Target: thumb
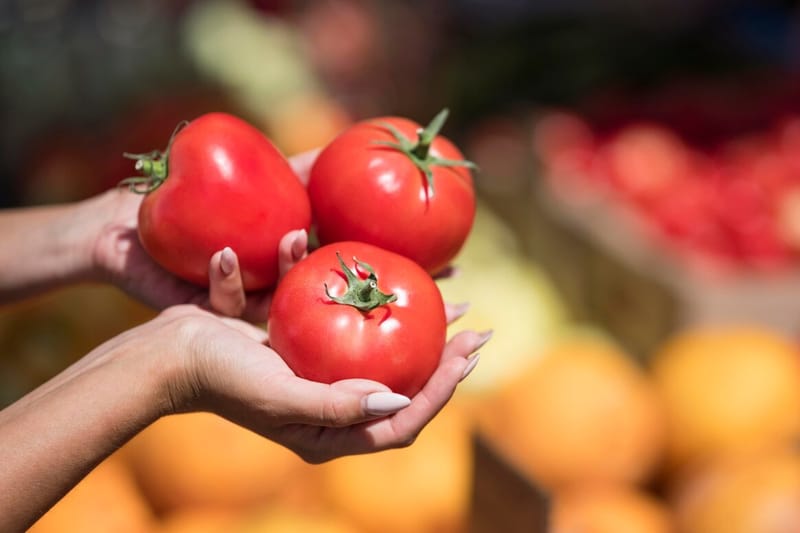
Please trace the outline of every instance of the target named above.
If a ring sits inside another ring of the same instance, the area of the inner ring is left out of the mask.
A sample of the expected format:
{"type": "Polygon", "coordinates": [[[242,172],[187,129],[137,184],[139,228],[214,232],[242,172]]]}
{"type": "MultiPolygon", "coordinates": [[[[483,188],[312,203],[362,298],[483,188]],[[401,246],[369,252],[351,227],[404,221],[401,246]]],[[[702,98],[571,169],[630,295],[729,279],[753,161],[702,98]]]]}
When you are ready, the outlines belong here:
{"type": "Polygon", "coordinates": [[[339,381],[329,385],[294,377],[289,389],[276,397],[282,398],[280,409],[284,411],[281,417],[288,423],[299,423],[317,426],[332,427],[343,427],[390,415],[408,406],[411,402],[408,397],[394,393],[386,386],[377,382],[363,379],[351,379],[339,381]]]}

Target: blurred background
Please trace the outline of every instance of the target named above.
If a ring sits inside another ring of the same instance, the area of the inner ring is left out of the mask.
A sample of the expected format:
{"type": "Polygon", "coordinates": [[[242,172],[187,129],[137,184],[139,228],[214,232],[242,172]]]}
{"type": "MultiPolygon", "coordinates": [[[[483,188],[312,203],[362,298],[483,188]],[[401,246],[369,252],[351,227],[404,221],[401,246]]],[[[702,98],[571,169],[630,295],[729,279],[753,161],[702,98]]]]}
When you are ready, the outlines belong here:
{"type": "MultiPolygon", "coordinates": [[[[455,327],[495,330],[478,367],[445,410],[408,449],[310,466],[278,447],[210,415],[183,415],[160,420],[101,465],[34,527],[33,532],[449,532],[484,531],[758,533],[797,533],[800,522],[800,353],[800,5],[792,1],[547,0],[1,0],[0,13],[0,208],[78,201],[114,186],[134,170],[121,153],[162,149],[177,123],[211,111],[229,111],[255,124],[289,156],[323,145],[355,120],[382,115],[402,115],[425,124],[444,106],[451,110],[444,131],[480,169],[474,176],[479,202],[475,229],[457,261],[462,274],[439,284],[447,301],[471,301],[471,310],[455,327]]],[[[0,309],[0,405],[7,405],[108,338],[154,315],[113,288],[80,285],[0,309]]]]}

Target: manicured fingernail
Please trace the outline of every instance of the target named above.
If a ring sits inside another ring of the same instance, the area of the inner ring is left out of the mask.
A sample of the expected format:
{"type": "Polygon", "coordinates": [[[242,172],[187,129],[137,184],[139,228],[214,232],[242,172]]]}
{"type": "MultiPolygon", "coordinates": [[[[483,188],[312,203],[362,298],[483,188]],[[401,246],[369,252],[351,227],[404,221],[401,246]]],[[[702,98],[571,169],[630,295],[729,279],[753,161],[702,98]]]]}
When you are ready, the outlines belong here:
{"type": "Polygon", "coordinates": [[[471,373],[476,366],[479,361],[480,357],[480,353],[475,353],[468,358],[468,364],[465,368],[460,379],[462,381],[471,373]]]}
{"type": "Polygon", "coordinates": [[[220,258],[220,269],[225,276],[231,275],[234,271],[236,264],[236,257],[233,251],[230,247],[225,247],[222,251],[220,258]]]}
{"type": "Polygon", "coordinates": [[[412,402],[409,398],[403,395],[389,392],[375,392],[364,397],[364,408],[365,412],[371,415],[381,416],[394,413],[408,406],[412,402]]]}
{"type": "Polygon", "coordinates": [[[479,335],[478,342],[474,349],[477,350],[483,346],[492,338],[493,334],[493,330],[487,330],[477,334],[479,335]]]}
{"type": "Polygon", "coordinates": [[[306,250],[307,244],[307,233],[305,229],[299,229],[296,233],[292,243],[291,251],[293,259],[297,261],[301,259],[306,250]]]}
{"type": "Polygon", "coordinates": [[[448,314],[448,322],[451,322],[463,316],[470,309],[470,305],[467,301],[462,303],[449,305],[448,314]]]}

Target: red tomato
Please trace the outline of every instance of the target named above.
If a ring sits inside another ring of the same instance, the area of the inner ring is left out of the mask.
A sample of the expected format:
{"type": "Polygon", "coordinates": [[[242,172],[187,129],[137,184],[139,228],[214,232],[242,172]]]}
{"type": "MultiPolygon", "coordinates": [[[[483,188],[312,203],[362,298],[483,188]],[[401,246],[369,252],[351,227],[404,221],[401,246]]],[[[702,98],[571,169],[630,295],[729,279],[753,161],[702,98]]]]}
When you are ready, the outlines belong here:
{"type": "Polygon", "coordinates": [[[364,378],[379,381],[398,393],[412,397],[422,388],[438,365],[445,342],[446,324],[444,305],[438,288],[432,278],[419,266],[407,258],[365,243],[341,242],[321,247],[293,267],[277,286],[271,306],[268,324],[270,343],[297,375],[317,382],[330,383],[349,378],[364,378]]]}
{"type": "Polygon", "coordinates": [[[325,147],[312,167],[308,188],[320,244],[350,240],[370,243],[411,258],[432,274],[446,267],[462,246],[471,230],[475,211],[475,195],[469,166],[473,166],[451,142],[437,134],[446,116],[446,110],[436,117],[424,131],[415,122],[402,118],[392,117],[376,118],[358,123],[346,130],[325,147]]]}
{"type": "Polygon", "coordinates": [[[148,176],[131,186],[148,191],[139,211],[139,237],[144,248],[164,268],[185,279],[200,285],[208,285],[208,263],[213,253],[229,245],[238,255],[246,290],[268,288],[276,282],[278,274],[278,242],[290,230],[310,227],[310,206],[304,189],[288,162],[278,150],[260,131],[240,119],[224,113],[208,113],[194,120],[176,134],[166,152],[137,156],[137,167],[148,176]]]}

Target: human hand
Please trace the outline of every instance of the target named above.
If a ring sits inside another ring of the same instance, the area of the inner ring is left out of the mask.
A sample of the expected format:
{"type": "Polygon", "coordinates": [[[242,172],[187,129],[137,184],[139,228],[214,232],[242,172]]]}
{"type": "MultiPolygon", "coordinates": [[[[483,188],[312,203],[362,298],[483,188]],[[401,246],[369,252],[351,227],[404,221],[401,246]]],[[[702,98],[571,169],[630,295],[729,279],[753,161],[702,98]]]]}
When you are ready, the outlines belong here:
{"type": "Polygon", "coordinates": [[[314,382],[296,376],[278,354],[265,345],[266,331],[241,321],[217,317],[191,306],[183,306],[167,310],[157,319],[182,333],[183,341],[190,349],[182,364],[182,370],[169,384],[172,412],[203,410],[212,411],[291,449],[308,462],[317,463],[345,455],[366,453],[409,445],[452,396],[457,385],[477,364],[479,355],[469,356],[490,338],[491,332],[464,331],[455,335],[444,348],[439,366],[423,389],[411,399],[395,394],[382,384],[364,379],[348,379],[328,385],[314,382]]]}
{"type": "MultiPolygon", "coordinates": [[[[206,289],[180,279],[159,266],[141,246],[137,233],[137,218],[142,196],[119,188],[108,192],[84,203],[81,220],[95,236],[90,246],[91,261],[97,276],[117,286],[135,298],[157,309],[180,304],[193,304],[231,316],[241,317],[254,322],[263,321],[267,315],[271,294],[270,290],[254,291],[245,294],[242,284],[235,251],[228,248],[217,252],[210,260],[209,269],[210,287],[206,289]]],[[[303,229],[286,233],[279,244],[279,275],[283,275],[290,267],[305,255],[309,237],[303,229]]],[[[310,151],[291,158],[290,163],[301,181],[306,184],[311,166],[319,151],[310,151]]]]}

